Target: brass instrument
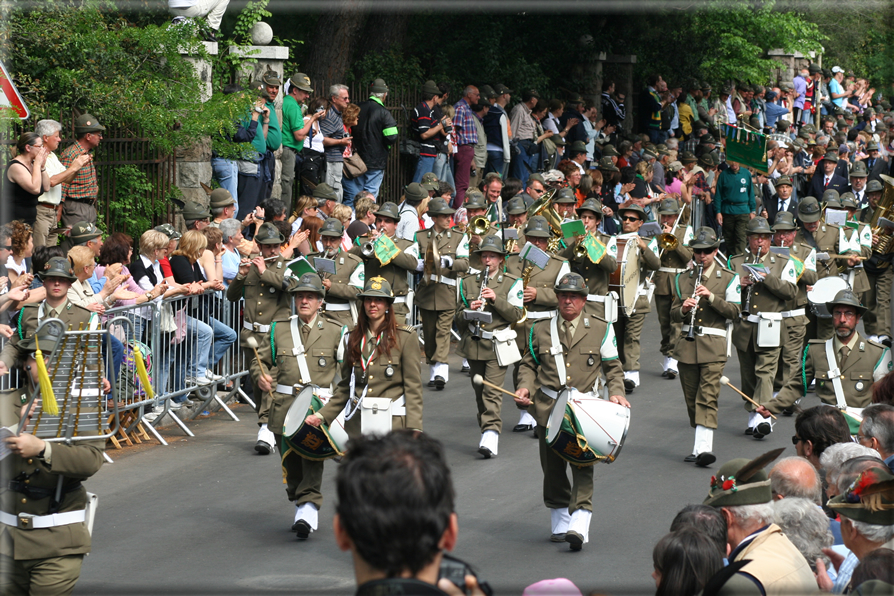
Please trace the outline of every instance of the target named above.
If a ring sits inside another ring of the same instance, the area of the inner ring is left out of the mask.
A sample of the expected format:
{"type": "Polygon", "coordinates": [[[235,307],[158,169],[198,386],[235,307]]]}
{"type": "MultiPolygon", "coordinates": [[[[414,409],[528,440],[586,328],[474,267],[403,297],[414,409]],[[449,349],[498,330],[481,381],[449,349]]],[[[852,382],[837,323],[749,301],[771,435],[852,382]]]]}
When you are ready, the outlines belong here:
{"type": "Polygon", "coordinates": [[[703,271],[704,266],[699,264],[693,292],[691,298],[695,299],[696,303],[692,310],[692,314],[689,323],[689,329],[686,337],[685,338],[686,341],[695,341],[695,327],[698,305],[700,298],[696,293],[697,287],[702,284],[703,271]]]}
{"type": "MultiPolygon", "coordinates": [[[[485,304],[482,296],[485,289],[486,289],[489,277],[489,266],[486,266],[484,270],[479,294],[477,300],[481,303],[478,309],[479,313],[484,311],[485,304]]],[[[481,338],[481,320],[476,320],[474,324],[474,329],[472,337],[473,341],[479,341],[481,338]]]]}
{"type": "Polygon", "coordinates": [[[589,257],[589,252],[584,244],[584,239],[587,237],[582,237],[582,240],[578,242],[575,246],[573,250],[573,255],[575,259],[581,260],[589,257]]]}
{"type": "Polygon", "coordinates": [[[468,234],[473,235],[481,236],[487,233],[490,229],[491,223],[485,216],[479,215],[470,219],[467,225],[466,230],[468,234]]]}
{"type": "Polygon", "coordinates": [[[361,245],[361,253],[364,258],[369,258],[375,254],[375,241],[369,241],[361,245]]]}
{"type": "Polygon", "coordinates": [[[441,260],[437,244],[437,240],[434,233],[432,233],[425,257],[424,262],[424,267],[423,271],[424,275],[424,282],[427,283],[430,281],[430,275],[441,276],[440,260],[441,260]]]}
{"type": "MultiPolygon", "coordinates": [[[[878,225],[878,220],[883,217],[889,220],[894,220],[894,178],[886,175],[880,175],[881,180],[885,183],[885,188],[881,198],[875,208],[871,219],[869,223],[872,234],[878,237],[878,243],[872,249],[874,254],[883,255],[887,255],[894,251],[894,237],[890,229],[878,225]]],[[[887,267],[887,261],[876,259],[879,262],[875,264],[881,268],[887,267]]]]}
{"type": "MultiPolygon", "coordinates": [[[[514,238],[510,238],[505,241],[504,245],[504,249],[507,254],[513,253],[518,241],[514,238]]],[[[517,224],[513,224],[507,227],[518,230],[519,226],[517,224]]]]}
{"type": "MultiPolygon", "coordinates": [[[[525,268],[522,273],[521,279],[523,284],[523,291],[527,288],[533,271],[534,265],[533,263],[529,263],[525,268]]],[[[523,310],[521,318],[512,325],[514,327],[522,325],[526,321],[528,312],[526,307],[523,304],[522,310],[523,310]]]]}
{"type": "Polygon", "coordinates": [[[547,221],[552,231],[553,237],[548,241],[547,250],[554,253],[558,248],[563,236],[561,226],[563,219],[558,213],[552,205],[552,198],[559,189],[557,188],[549,188],[528,210],[527,215],[528,219],[538,215],[544,217],[547,221]]]}
{"type": "Polygon", "coordinates": [[[661,233],[656,237],[659,247],[663,250],[676,250],[679,244],[677,237],[672,233],[661,233]]]}

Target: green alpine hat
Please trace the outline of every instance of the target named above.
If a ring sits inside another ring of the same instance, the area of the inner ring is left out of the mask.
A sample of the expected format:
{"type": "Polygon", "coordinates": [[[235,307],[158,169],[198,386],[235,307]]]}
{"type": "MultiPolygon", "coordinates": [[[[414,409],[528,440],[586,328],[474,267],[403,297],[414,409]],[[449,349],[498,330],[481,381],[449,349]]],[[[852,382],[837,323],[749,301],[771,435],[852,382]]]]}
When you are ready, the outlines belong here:
{"type": "Polygon", "coordinates": [[[839,192],[833,189],[829,189],[825,190],[822,196],[822,202],[828,206],[830,203],[840,207],[840,197],[839,192]]]}
{"type": "Polygon", "coordinates": [[[554,292],[565,292],[578,294],[586,296],[589,292],[586,283],[580,274],[571,272],[565,275],[557,281],[554,287],[554,292]]]}
{"type": "Polygon", "coordinates": [[[507,213],[510,215],[519,215],[527,212],[527,208],[524,199],[520,196],[516,196],[509,200],[507,204],[507,213]]]}
{"type": "Polygon", "coordinates": [[[478,248],[474,251],[475,253],[490,252],[505,256],[506,253],[504,249],[502,241],[498,235],[494,234],[490,234],[483,238],[478,248]]]}
{"type": "Polygon", "coordinates": [[[837,293],[832,301],[826,302],[826,307],[831,314],[834,305],[842,305],[855,307],[858,311],[858,315],[862,316],[867,310],[867,308],[863,306],[859,299],[850,288],[845,288],[837,293]]]}
{"type": "Polygon", "coordinates": [[[371,84],[369,89],[371,93],[386,93],[390,90],[384,80],[380,78],[376,78],[371,84]]]}
{"type": "Polygon", "coordinates": [[[589,198],[584,201],[581,206],[576,209],[577,214],[581,215],[582,211],[589,211],[595,214],[597,218],[601,219],[603,216],[602,210],[604,206],[601,202],[593,198],[589,198]]]}
{"type": "Polygon", "coordinates": [[[74,128],[76,136],[80,137],[81,136],[88,133],[105,131],[106,129],[95,117],[88,113],[84,113],[75,120],[74,128]]]}
{"type": "Polygon", "coordinates": [[[533,237],[552,238],[552,231],[545,217],[537,215],[531,218],[527,223],[524,232],[525,237],[533,237]]]}
{"type": "Polygon", "coordinates": [[[716,144],[716,141],[711,134],[704,134],[700,139],[699,145],[700,144],[701,145],[716,144]]]}
{"type": "Polygon", "coordinates": [[[646,217],[645,211],[643,209],[640,205],[633,203],[628,206],[620,208],[618,212],[620,215],[626,212],[630,212],[635,213],[639,216],[642,221],[645,221],[646,217]]]}
{"type": "Polygon", "coordinates": [[[431,80],[427,80],[423,85],[421,91],[424,97],[429,98],[436,95],[440,96],[442,93],[436,83],[431,80]]]}
{"type": "Polygon", "coordinates": [[[53,352],[57,344],[62,338],[64,334],[64,328],[60,325],[56,323],[42,325],[38,333],[32,334],[21,346],[26,352],[32,352],[38,349],[38,345],[44,357],[46,357],[53,352]]]}
{"type": "Polygon", "coordinates": [[[273,224],[269,222],[266,222],[261,225],[254,237],[254,241],[258,244],[272,245],[285,243],[285,238],[273,224]]]}
{"type": "Polygon", "coordinates": [[[578,104],[583,103],[583,99],[580,94],[572,92],[568,94],[567,104],[575,105],[578,104]]]}
{"type": "Polygon", "coordinates": [[[586,144],[582,141],[578,140],[571,143],[569,148],[569,152],[580,153],[587,153],[586,144]]]}
{"type": "Polygon", "coordinates": [[[797,230],[798,228],[795,221],[794,214],[788,211],[784,211],[777,214],[772,228],[773,232],[797,230]]]}
{"type": "Polygon", "coordinates": [[[281,80],[278,74],[268,66],[261,79],[264,84],[270,86],[281,86],[282,84],[281,80]]]}
{"type": "Polygon", "coordinates": [[[816,198],[808,196],[801,199],[798,204],[798,216],[801,221],[807,223],[811,223],[819,221],[822,215],[822,211],[816,198]]]}
{"type": "Polygon", "coordinates": [[[154,230],[162,233],[168,236],[169,240],[177,240],[181,238],[182,234],[177,231],[174,226],[169,223],[165,223],[155,227],[154,230]]]}
{"type": "Polygon", "coordinates": [[[180,212],[185,221],[194,221],[206,219],[210,219],[211,215],[206,207],[196,202],[191,201],[187,201],[180,212]]]}
{"type": "Polygon", "coordinates": [[[563,204],[576,203],[577,200],[574,193],[571,189],[567,188],[560,188],[557,192],[553,199],[553,203],[559,203],[563,204]]]}
{"type": "Polygon", "coordinates": [[[797,134],[797,138],[802,139],[806,141],[811,142],[811,138],[809,132],[803,129],[801,129],[797,134]]]}
{"type": "Polygon", "coordinates": [[[619,157],[620,155],[616,148],[611,144],[607,144],[602,147],[602,155],[610,157],[612,156],[619,157]]]}
{"type": "Polygon", "coordinates": [[[687,151],[683,151],[679,156],[679,161],[684,164],[697,162],[698,160],[692,152],[687,151]]]}
{"type": "Polygon", "coordinates": [[[826,152],[822,160],[823,161],[830,161],[836,163],[839,161],[838,153],[834,149],[826,152]]]}
{"type": "Polygon", "coordinates": [[[717,164],[713,156],[710,152],[706,152],[701,156],[697,160],[698,165],[704,168],[708,168],[715,167],[717,164]]]}
{"type": "Polygon", "coordinates": [[[772,234],[773,232],[767,220],[768,219],[758,216],[751,219],[746,226],[746,236],[750,235],[765,234],[772,234]]]}
{"type": "Polygon", "coordinates": [[[336,218],[332,218],[330,217],[325,220],[320,230],[319,234],[322,236],[339,237],[343,237],[344,231],[344,226],[341,221],[336,218]]]}
{"type": "Polygon", "coordinates": [[[840,203],[842,208],[847,209],[857,209],[856,197],[850,192],[844,192],[840,197],[840,203]]]}
{"type": "Polygon", "coordinates": [[[708,129],[707,125],[700,120],[696,120],[692,122],[692,127],[693,131],[699,130],[702,129],[708,129]]]}
{"type": "Polygon", "coordinates": [[[540,183],[546,185],[545,181],[543,177],[540,173],[533,173],[529,175],[528,180],[528,184],[529,184],[534,181],[540,182],[540,183]]]}
{"type": "Polygon", "coordinates": [[[102,232],[92,223],[83,221],[74,224],[71,229],[69,237],[74,245],[80,245],[85,243],[102,235],[102,232]]]}
{"type": "Polygon", "coordinates": [[[487,209],[488,207],[483,194],[477,190],[466,191],[465,204],[466,209],[487,209]]]}
{"type": "Polygon", "coordinates": [[[404,196],[408,203],[419,203],[424,199],[429,197],[429,192],[419,183],[413,182],[406,186],[404,196]]]}
{"type": "Polygon", "coordinates": [[[646,159],[656,159],[658,158],[658,154],[650,149],[645,149],[642,154],[643,158],[646,159]]]}
{"type": "Polygon", "coordinates": [[[667,198],[660,201],[658,208],[658,215],[677,215],[679,212],[679,205],[676,199],[672,198],[667,198]]]}
{"type": "Polygon", "coordinates": [[[423,188],[427,191],[433,191],[437,192],[440,187],[439,181],[433,172],[429,172],[424,174],[422,178],[420,183],[423,188]]]}
{"type": "Polygon", "coordinates": [[[400,220],[400,215],[398,206],[392,202],[386,202],[379,207],[375,214],[376,217],[384,217],[392,219],[396,222],[400,220]]]}
{"type": "Polygon", "coordinates": [[[721,466],[716,475],[711,477],[709,495],[702,504],[716,507],[722,507],[763,504],[772,502],[773,498],[770,481],[767,473],[763,468],[773,461],[783,452],[785,448],[780,448],[764,454],[750,461],[744,458],[734,459],[721,466]]]}
{"type": "Polygon", "coordinates": [[[493,88],[489,85],[483,85],[479,88],[480,96],[486,99],[492,99],[497,97],[497,95],[493,88]]]}
{"type": "Polygon", "coordinates": [[[557,136],[551,137],[550,136],[550,140],[558,147],[565,147],[567,144],[564,139],[560,136],[555,135],[557,136]]]}
{"type": "Polygon", "coordinates": [[[67,279],[74,282],[77,278],[72,271],[72,265],[68,258],[64,257],[53,257],[47,261],[42,272],[37,272],[37,276],[42,280],[52,277],[58,277],[67,279]]]}
{"type": "Polygon", "coordinates": [[[313,292],[320,296],[321,298],[325,296],[325,291],[322,285],[322,281],[318,273],[304,273],[299,279],[296,285],[290,288],[290,291],[294,293],[301,292],[313,292]]]}
{"type": "Polygon", "coordinates": [[[297,73],[294,75],[292,75],[289,79],[291,86],[308,93],[313,93],[313,89],[309,77],[304,73],[297,73]]]}
{"type": "Polygon", "coordinates": [[[339,201],[338,194],[331,186],[324,182],[317,185],[314,189],[312,194],[313,198],[339,201]]]}
{"type": "Polygon", "coordinates": [[[889,526],[894,525],[894,476],[881,466],[865,469],[843,494],[837,496],[828,501],[827,506],[840,514],[853,520],[875,525],[889,526]]]}
{"type": "Polygon", "coordinates": [[[867,143],[866,150],[868,152],[875,151],[879,151],[879,144],[873,141],[869,141],[871,142],[867,143]]]}
{"type": "Polygon", "coordinates": [[[714,249],[719,247],[722,241],[723,240],[718,239],[714,230],[709,227],[699,227],[693,238],[689,243],[689,248],[696,249],[714,249]]]}
{"type": "Polygon", "coordinates": [[[600,170],[612,172],[619,172],[619,170],[612,162],[610,157],[607,156],[600,159],[598,165],[598,169],[600,170]]]}
{"type": "Polygon", "coordinates": [[[868,193],[879,192],[883,192],[884,188],[883,184],[877,179],[873,179],[868,182],[865,190],[868,193]]]}
{"type": "Polygon", "coordinates": [[[384,278],[380,276],[376,276],[366,281],[363,292],[357,294],[357,296],[363,298],[367,297],[374,298],[383,298],[392,302],[394,301],[394,297],[390,283],[384,278]]]}
{"type": "Polygon", "coordinates": [[[216,188],[211,194],[209,199],[210,203],[210,208],[214,209],[227,207],[236,203],[229,191],[224,188],[216,188]]]}
{"type": "Polygon", "coordinates": [[[818,131],[817,130],[813,124],[808,123],[802,126],[802,130],[804,130],[808,132],[809,133],[814,134],[818,131]]]}
{"type": "Polygon", "coordinates": [[[493,86],[494,91],[497,96],[505,94],[512,94],[513,91],[501,83],[498,83],[493,86]]]}
{"type": "Polygon", "coordinates": [[[789,187],[793,186],[792,179],[788,176],[780,176],[775,183],[775,187],[784,186],[789,186],[789,187]]]}
{"type": "Polygon", "coordinates": [[[431,199],[428,205],[428,215],[451,215],[455,213],[455,209],[454,211],[442,197],[436,197],[431,199]]]}

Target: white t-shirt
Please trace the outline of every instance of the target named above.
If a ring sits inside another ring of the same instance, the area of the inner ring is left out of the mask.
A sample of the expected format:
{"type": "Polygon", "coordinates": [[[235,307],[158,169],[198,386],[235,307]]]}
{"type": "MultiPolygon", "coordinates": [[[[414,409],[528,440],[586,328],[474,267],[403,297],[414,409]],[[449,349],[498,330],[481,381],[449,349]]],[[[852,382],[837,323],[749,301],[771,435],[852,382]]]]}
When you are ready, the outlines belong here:
{"type": "MultiPolygon", "coordinates": [[[[319,119],[312,127],[312,133],[309,148],[312,150],[322,153],[324,152],[323,141],[324,136],[321,131],[319,125],[319,119]]],[[[305,117],[304,119],[305,125],[310,117],[305,117]]],[[[305,146],[308,146],[306,139],[305,141],[305,146]]]]}
{"type": "MultiPolygon", "coordinates": [[[[58,158],[55,153],[50,152],[46,160],[45,165],[49,178],[62,173],[67,169],[58,158]]],[[[52,187],[38,198],[38,202],[56,205],[60,204],[62,195],[62,183],[52,187]]]]}

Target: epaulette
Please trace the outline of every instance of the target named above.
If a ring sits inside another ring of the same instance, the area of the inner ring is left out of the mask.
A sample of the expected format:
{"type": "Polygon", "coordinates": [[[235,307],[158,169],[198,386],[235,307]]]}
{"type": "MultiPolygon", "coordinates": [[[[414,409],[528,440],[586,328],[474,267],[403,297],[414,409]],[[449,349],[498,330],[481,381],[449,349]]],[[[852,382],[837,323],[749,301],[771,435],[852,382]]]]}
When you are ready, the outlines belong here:
{"type": "Polygon", "coordinates": [[[328,323],[341,327],[343,324],[339,321],[328,315],[329,314],[321,313],[320,318],[324,320],[328,323]]]}
{"type": "Polygon", "coordinates": [[[408,325],[400,325],[399,328],[400,329],[409,333],[415,333],[416,329],[412,326],[408,325]]]}
{"type": "Polygon", "coordinates": [[[823,344],[828,340],[820,339],[811,339],[807,341],[810,344],[823,344]]]}
{"type": "Polygon", "coordinates": [[[866,339],[867,343],[871,344],[882,349],[889,349],[885,345],[879,342],[875,341],[871,339],[866,339]]]}

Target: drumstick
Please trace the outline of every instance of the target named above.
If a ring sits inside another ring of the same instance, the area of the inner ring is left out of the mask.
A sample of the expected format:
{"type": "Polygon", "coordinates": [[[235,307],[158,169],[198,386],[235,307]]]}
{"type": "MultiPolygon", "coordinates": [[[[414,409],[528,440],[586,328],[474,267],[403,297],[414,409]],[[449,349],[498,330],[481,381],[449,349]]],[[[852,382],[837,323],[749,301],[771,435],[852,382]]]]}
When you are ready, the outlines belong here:
{"type": "Polygon", "coordinates": [[[492,388],[509,395],[514,398],[518,397],[516,394],[501,387],[495,384],[489,382],[483,379],[482,375],[475,375],[472,379],[473,385],[479,386],[484,385],[492,388]]]}
{"type": "MultiPolygon", "coordinates": [[[[728,386],[741,395],[743,398],[757,407],[762,407],[762,406],[733,385],[730,382],[729,378],[725,376],[720,377],[720,382],[728,386]]],[[[777,418],[774,414],[770,413],[770,415],[775,421],[777,418]]]]}
{"type": "MultiPolygon", "coordinates": [[[[247,345],[252,349],[254,353],[260,369],[262,375],[269,376],[269,373],[261,360],[259,355],[258,350],[259,345],[255,337],[249,337],[246,341],[247,345]]],[[[273,399],[272,391],[268,391],[269,396],[273,399]]]]}

